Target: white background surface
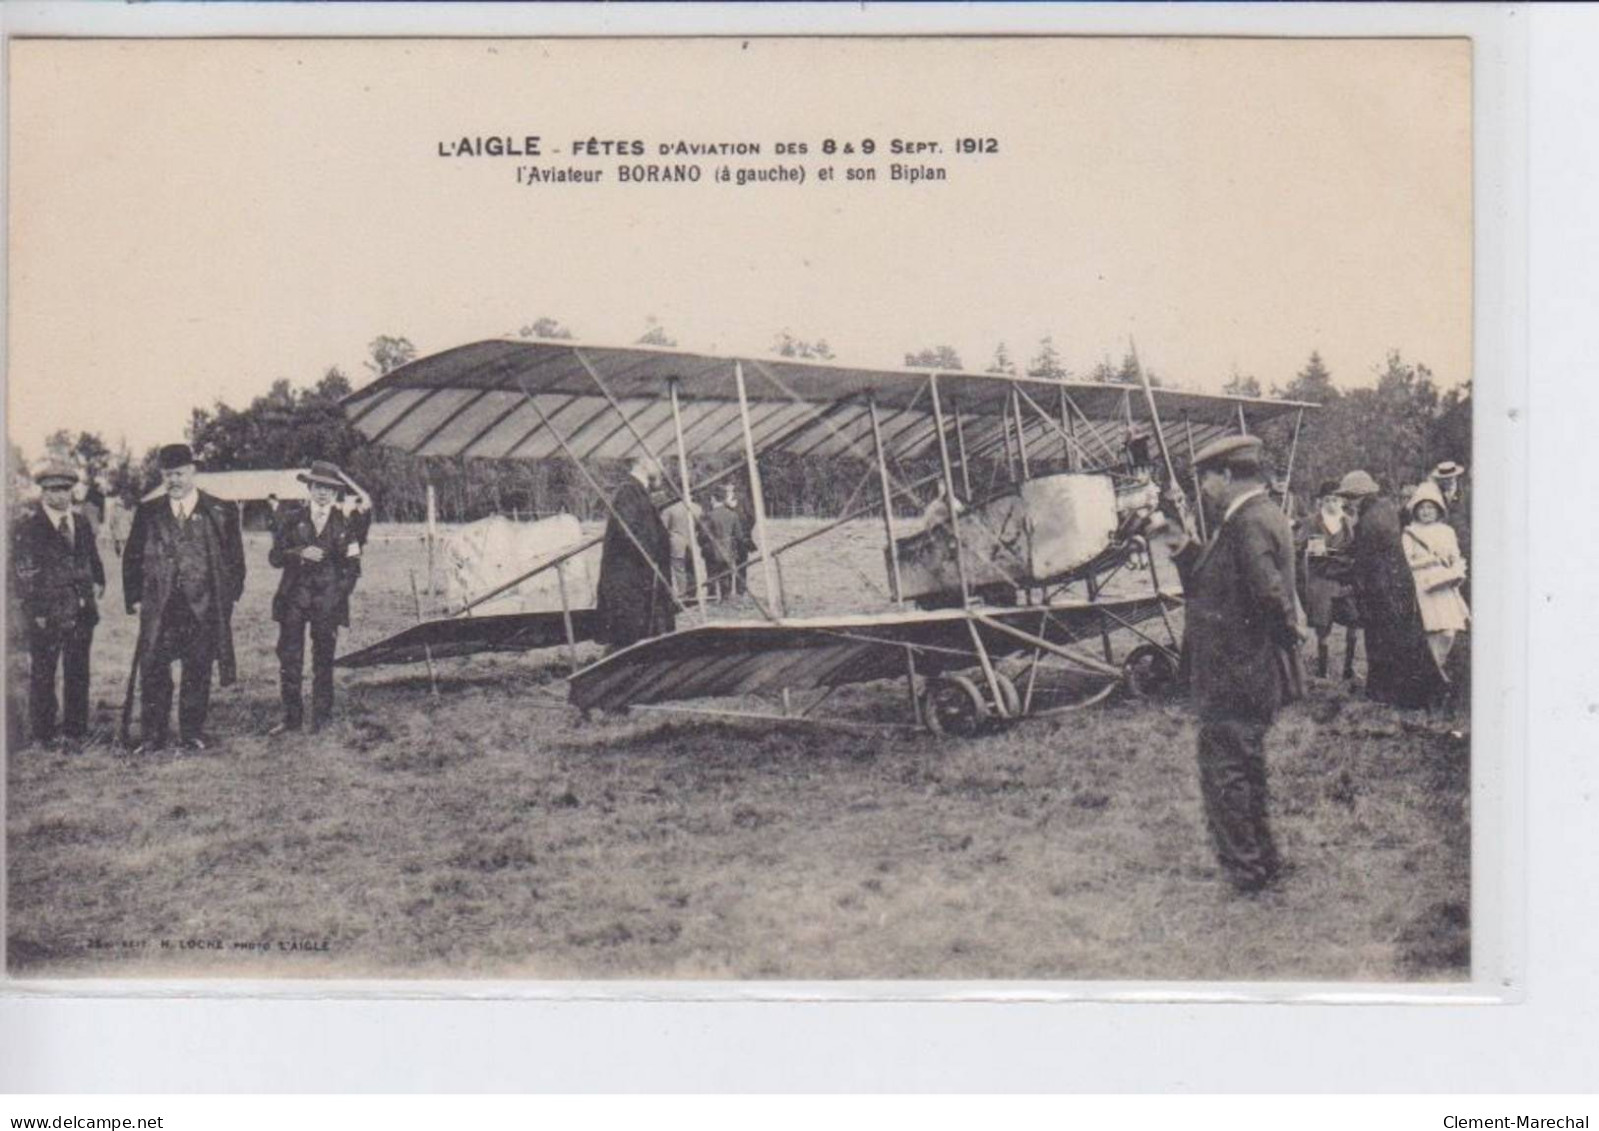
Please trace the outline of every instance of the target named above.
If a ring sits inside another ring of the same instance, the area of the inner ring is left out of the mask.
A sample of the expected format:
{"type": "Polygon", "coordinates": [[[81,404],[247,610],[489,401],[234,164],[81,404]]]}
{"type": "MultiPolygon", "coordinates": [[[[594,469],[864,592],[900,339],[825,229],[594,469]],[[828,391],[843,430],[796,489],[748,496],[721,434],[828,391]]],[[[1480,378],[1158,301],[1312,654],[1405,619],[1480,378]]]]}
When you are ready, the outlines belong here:
{"type": "MultiPolygon", "coordinates": [[[[1510,450],[1531,452],[1530,490],[1508,506],[1525,513],[1533,534],[1525,552],[1528,659],[1525,737],[1512,729],[1508,754],[1525,768],[1525,834],[1526,916],[1521,1002],[1511,1005],[1356,1005],[1005,1003],[914,1003],[117,999],[0,998],[0,1091],[757,1090],[1590,1091],[1599,1085],[1599,813],[1594,800],[1599,732],[1599,618],[1592,595],[1596,542],[1593,424],[1599,423],[1593,333],[1599,244],[1599,12],[1547,7],[1499,12],[1530,24],[1527,237],[1530,387],[1505,407],[1510,450]]],[[[1236,20],[1236,10],[1189,9],[1183,20],[1236,20]]],[[[1521,219],[1509,216],[1506,235],[1519,244],[1521,219]]],[[[1481,463],[1473,470],[1480,484],[1496,470],[1481,463]]]]}

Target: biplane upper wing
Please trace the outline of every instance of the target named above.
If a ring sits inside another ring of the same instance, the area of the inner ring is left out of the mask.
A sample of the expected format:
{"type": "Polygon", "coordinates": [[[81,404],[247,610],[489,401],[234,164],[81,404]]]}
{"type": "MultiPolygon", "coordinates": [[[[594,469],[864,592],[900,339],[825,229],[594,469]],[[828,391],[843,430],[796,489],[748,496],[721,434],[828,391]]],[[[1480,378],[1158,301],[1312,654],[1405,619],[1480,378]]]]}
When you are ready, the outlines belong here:
{"type": "Polygon", "coordinates": [[[984,623],[993,621],[1066,646],[1102,631],[1139,624],[1181,603],[1171,594],[1150,595],[1009,609],[984,609],[979,617],[959,609],[760,621],[713,622],[637,643],[578,671],[570,680],[569,701],[579,707],[613,709],[630,705],[773,692],[783,689],[806,690],[905,677],[907,649],[915,652],[917,672],[929,675],[968,668],[979,663],[971,633],[975,627],[990,657],[1002,657],[1032,647],[1021,638],[984,623]]]}
{"type": "MultiPolygon", "coordinates": [[[[674,445],[674,396],[687,450],[702,455],[741,453],[744,445],[738,384],[742,377],[755,450],[817,456],[864,455],[872,451],[872,407],[878,409],[885,453],[890,459],[908,460],[936,453],[936,422],[927,388],[934,373],[945,414],[959,413],[967,447],[974,458],[1003,448],[1006,429],[1019,422],[1030,445],[1074,443],[1096,463],[1119,463],[1128,423],[1150,423],[1148,401],[1135,386],[919,369],[872,369],[775,357],[732,357],[640,346],[606,348],[563,341],[485,340],[417,359],[348,396],[343,403],[352,424],[370,439],[425,456],[537,459],[568,454],[584,459],[638,455],[640,437],[658,454],[674,445]]],[[[1156,388],[1153,393],[1171,451],[1180,457],[1190,438],[1198,446],[1245,423],[1252,432],[1273,419],[1313,405],[1283,400],[1219,396],[1156,388]]]]}

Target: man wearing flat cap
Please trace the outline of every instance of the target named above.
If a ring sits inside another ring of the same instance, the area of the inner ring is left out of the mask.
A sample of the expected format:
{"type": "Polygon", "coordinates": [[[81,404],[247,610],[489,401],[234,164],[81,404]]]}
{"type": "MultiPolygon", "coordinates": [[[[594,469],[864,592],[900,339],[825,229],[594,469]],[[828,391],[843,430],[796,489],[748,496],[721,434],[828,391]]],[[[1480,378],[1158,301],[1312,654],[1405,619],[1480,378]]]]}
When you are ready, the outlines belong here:
{"type": "Polygon", "coordinates": [[[350,484],[339,468],[328,461],[314,461],[310,469],[297,477],[309,487],[309,503],[285,505],[276,521],[269,563],[282,571],[271,613],[280,626],[277,648],[283,718],[270,732],[274,737],[302,727],[304,720],[302,685],[306,634],[309,628],[312,652],[312,730],[320,729],[330,721],[334,695],[333,666],[338,628],[349,626],[349,598],[360,576],[363,530],[358,530],[356,521],[335,505],[350,484]]]}
{"type": "Polygon", "coordinates": [[[60,460],[48,460],[34,475],[41,492],[40,508],[24,517],[13,533],[11,563],[27,631],[31,660],[29,707],[32,738],[44,744],[57,739],[56,669],[62,672],[60,735],[73,742],[87,736],[91,646],[98,615],[97,599],[103,595],[106,579],[91,525],[72,509],[72,491],[79,478],[76,469],[60,460]]]}
{"type": "Polygon", "coordinates": [[[1240,892],[1253,893],[1273,883],[1282,868],[1267,818],[1267,785],[1264,738],[1281,704],[1300,695],[1303,685],[1294,575],[1294,547],[1286,517],[1271,501],[1261,473],[1261,442],[1255,437],[1233,436],[1213,441],[1195,455],[1202,504],[1210,515],[1209,540],[1201,545],[1189,532],[1175,554],[1186,594],[1186,645],[1190,655],[1192,692],[1199,717],[1198,760],[1205,811],[1217,858],[1232,885],[1240,892]]]}
{"type": "Polygon", "coordinates": [[[183,443],[160,448],[159,463],[166,494],[141,504],[135,512],[123,558],[124,591],[128,612],[140,615],[138,662],[141,687],[142,750],[159,749],[167,744],[173,685],[171,664],[182,663],[178,716],[180,744],[203,751],[213,666],[225,688],[237,680],[231,625],[232,610],[244,590],[245,566],[239,517],[235,505],[197,489],[194,453],[183,443]]]}

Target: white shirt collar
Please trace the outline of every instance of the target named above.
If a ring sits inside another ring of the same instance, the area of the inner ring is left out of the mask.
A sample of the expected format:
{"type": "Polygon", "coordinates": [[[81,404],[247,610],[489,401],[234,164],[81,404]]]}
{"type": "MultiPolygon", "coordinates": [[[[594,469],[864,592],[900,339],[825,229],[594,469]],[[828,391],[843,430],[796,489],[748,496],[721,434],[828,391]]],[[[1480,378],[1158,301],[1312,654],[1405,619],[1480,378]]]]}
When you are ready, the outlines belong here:
{"type": "Polygon", "coordinates": [[[73,512],[70,506],[62,510],[57,510],[46,504],[42,504],[43,510],[52,527],[59,528],[62,519],[66,517],[70,529],[74,529],[73,512]]]}
{"type": "Polygon", "coordinates": [[[1244,503],[1257,496],[1265,495],[1266,491],[1265,486],[1259,485],[1246,491],[1234,498],[1227,508],[1222,519],[1223,524],[1229,520],[1232,516],[1244,503]]]}
{"type": "Polygon", "coordinates": [[[174,516],[183,519],[188,518],[194,510],[198,495],[198,491],[192,491],[181,499],[175,499],[169,496],[169,500],[174,516]]]}

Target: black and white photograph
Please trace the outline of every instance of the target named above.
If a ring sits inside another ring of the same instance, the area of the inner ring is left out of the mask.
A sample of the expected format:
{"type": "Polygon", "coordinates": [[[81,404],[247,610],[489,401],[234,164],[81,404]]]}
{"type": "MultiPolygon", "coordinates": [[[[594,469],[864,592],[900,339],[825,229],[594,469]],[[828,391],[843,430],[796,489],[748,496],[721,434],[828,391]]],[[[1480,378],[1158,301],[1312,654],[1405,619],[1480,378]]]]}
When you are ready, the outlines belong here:
{"type": "Polygon", "coordinates": [[[1473,40],[1469,39],[969,36],[384,39],[13,39],[9,42],[5,966],[8,979],[326,979],[696,983],[1403,986],[1442,994],[1492,977],[1506,911],[1473,868],[1505,851],[1474,790],[1508,753],[1473,732],[1476,619],[1503,615],[1484,578],[1507,551],[1474,454],[1473,40]]]}

